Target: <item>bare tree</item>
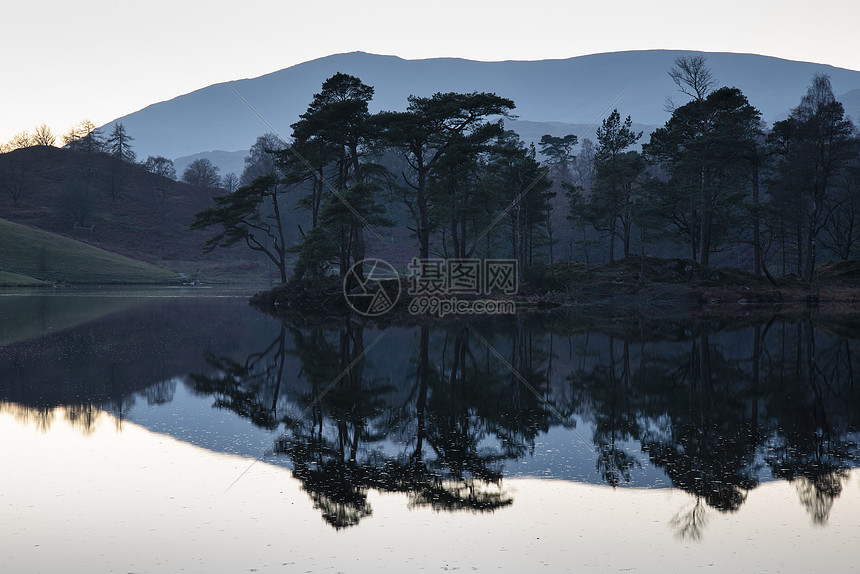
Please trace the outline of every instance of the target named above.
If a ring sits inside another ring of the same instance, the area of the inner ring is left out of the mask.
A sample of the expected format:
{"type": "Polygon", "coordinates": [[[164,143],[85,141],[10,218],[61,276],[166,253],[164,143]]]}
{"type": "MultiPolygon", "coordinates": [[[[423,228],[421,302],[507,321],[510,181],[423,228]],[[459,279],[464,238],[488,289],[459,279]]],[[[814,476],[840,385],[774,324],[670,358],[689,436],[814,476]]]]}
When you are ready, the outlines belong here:
{"type": "Polygon", "coordinates": [[[21,200],[28,190],[28,181],[27,176],[28,166],[25,166],[25,161],[23,157],[19,157],[14,160],[5,162],[0,165],[0,188],[6,191],[10,196],[15,206],[19,206],[21,200]]]}
{"type": "Polygon", "coordinates": [[[101,131],[90,119],[84,119],[78,124],[69,129],[63,137],[63,142],[64,146],[87,153],[103,152],[105,145],[101,131]]]}
{"type": "Polygon", "coordinates": [[[9,142],[9,148],[10,150],[26,148],[34,145],[32,137],[26,129],[16,134],[9,142]]]}
{"type": "Polygon", "coordinates": [[[54,146],[56,141],[56,137],[46,123],[43,123],[37,127],[32,138],[33,145],[48,146],[54,146]]]}
{"type": "Polygon", "coordinates": [[[207,188],[212,188],[219,187],[221,183],[218,167],[214,166],[211,161],[205,158],[197,159],[190,163],[184,172],[182,178],[184,182],[197,186],[207,188]]]}
{"type": "Polygon", "coordinates": [[[286,148],[286,144],[280,137],[273,133],[268,133],[259,136],[249,151],[249,155],[244,158],[245,167],[237,183],[242,186],[249,185],[255,178],[279,172],[278,170],[275,158],[275,153],[286,148]]]}
{"type": "Polygon", "coordinates": [[[68,147],[71,148],[81,137],[78,125],[74,125],[67,130],[63,135],[61,140],[64,147],[68,147]]]}
{"type": "Polygon", "coordinates": [[[240,179],[235,173],[232,172],[225,175],[222,182],[224,189],[231,193],[235,191],[238,188],[240,179]]]}
{"type": "Polygon", "coordinates": [[[153,188],[160,203],[163,208],[166,201],[167,195],[176,179],[176,171],[172,161],[162,156],[149,156],[143,164],[144,169],[155,176],[153,188]]]}
{"type": "Polygon", "coordinates": [[[153,174],[171,180],[176,180],[176,172],[173,161],[161,156],[149,156],[143,164],[144,169],[153,174]]]}
{"type": "MultiPolygon", "coordinates": [[[[707,59],[701,55],[695,56],[679,56],[674,61],[674,65],[668,72],[670,77],[681,92],[697,101],[703,101],[713,89],[717,82],[711,70],[707,66],[707,59]]],[[[666,110],[671,113],[677,107],[671,98],[667,98],[666,110]]]]}

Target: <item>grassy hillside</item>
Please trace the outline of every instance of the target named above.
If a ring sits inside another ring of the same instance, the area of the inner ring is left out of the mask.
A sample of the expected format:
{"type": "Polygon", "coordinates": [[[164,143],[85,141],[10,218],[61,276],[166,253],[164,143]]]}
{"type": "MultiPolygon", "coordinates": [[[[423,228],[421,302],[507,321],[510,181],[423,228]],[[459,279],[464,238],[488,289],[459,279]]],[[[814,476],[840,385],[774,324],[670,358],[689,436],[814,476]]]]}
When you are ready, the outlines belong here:
{"type": "Polygon", "coordinates": [[[164,284],[178,281],[178,276],[174,273],[144,262],[137,261],[67,238],[0,219],[0,285],[23,285],[41,281],[69,283],[107,283],[164,284]]]}
{"type": "Polygon", "coordinates": [[[49,285],[50,283],[27,276],[0,270],[0,286],[16,286],[20,287],[39,286],[49,285]]]}

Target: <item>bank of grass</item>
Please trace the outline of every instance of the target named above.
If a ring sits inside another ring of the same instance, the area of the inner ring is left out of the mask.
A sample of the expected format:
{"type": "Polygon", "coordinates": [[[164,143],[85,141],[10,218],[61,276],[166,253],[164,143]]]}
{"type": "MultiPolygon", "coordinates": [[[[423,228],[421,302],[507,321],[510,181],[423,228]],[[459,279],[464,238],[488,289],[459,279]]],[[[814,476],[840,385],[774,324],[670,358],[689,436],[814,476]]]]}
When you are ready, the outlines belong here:
{"type": "Polygon", "coordinates": [[[27,287],[33,287],[50,285],[50,283],[23,275],[4,271],[0,271],[0,286],[27,287]]]}
{"type": "Polygon", "coordinates": [[[0,219],[0,285],[17,286],[60,283],[69,284],[170,284],[179,282],[177,274],[147,263],[130,259],[78,241],[0,219]]]}

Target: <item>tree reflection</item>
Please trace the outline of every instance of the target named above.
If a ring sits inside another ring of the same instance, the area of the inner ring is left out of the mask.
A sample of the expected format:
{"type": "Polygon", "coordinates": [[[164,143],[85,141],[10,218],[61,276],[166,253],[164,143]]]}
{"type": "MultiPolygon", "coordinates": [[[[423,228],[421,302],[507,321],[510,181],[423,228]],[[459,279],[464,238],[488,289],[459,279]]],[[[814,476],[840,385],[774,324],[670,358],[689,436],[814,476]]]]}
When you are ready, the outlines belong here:
{"type": "Polygon", "coordinates": [[[70,405],[63,408],[63,413],[70,426],[77,429],[87,436],[95,431],[96,425],[102,413],[101,409],[92,403],[84,404],[70,405]]]}
{"type": "Polygon", "coordinates": [[[103,412],[98,405],[90,403],[66,405],[55,407],[31,407],[5,402],[0,402],[0,414],[9,413],[13,416],[15,420],[23,424],[34,424],[38,431],[47,433],[59,415],[73,428],[85,435],[90,435],[94,433],[103,412]]]}
{"type": "Polygon", "coordinates": [[[847,470],[858,463],[857,443],[851,435],[858,427],[856,408],[859,389],[854,383],[853,374],[854,370],[852,349],[847,340],[825,340],[809,323],[796,325],[794,332],[794,346],[789,339],[790,331],[783,330],[779,361],[781,369],[770,374],[773,379],[770,384],[782,386],[783,392],[774,395],[773,410],[780,422],[779,432],[770,443],[766,460],[775,477],[795,482],[800,500],[815,524],[826,523],[835,499],[840,495],[843,483],[847,477],[847,470]]]}
{"type": "MultiPolygon", "coordinates": [[[[602,479],[614,487],[623,482],[630,483],[632,470],[641,465],[636,458],[621,447],[618,443],[640,439],[640,428],[633,408],[635,401],[631,384],[630,344],[624,340],[621,357],[617,357],[615,337],[609,335],[606,355],[602,356],[598,350],[598,360],[590,367],[577,369],[569,377],[575,390],[574,395],[582,414],[587,410],[593,414],[594,423],[593,442],[597,452],[596,467],[602,479]]],[[[587,346],[582,352],[588,354],[587,346]]]]}
{"type": "MultiPolygon", "coordinates": [[[[274,445],[273,454],[288,456],[295,475],[327,523],[338,529],[352,526],[373,513],[367,499],[369,490],[406,493],[410,508],[428,507],[434,510],[487,512],[510,505],[512,500],[502,487],[503,465],[534,448],[534,438],[547,431],[553,421],[542,400],[523,388],[523,384],[483,348],[475,350],[469,327],[459,326],[437,331],[435,339],[428,325],[416,329],[417,339],[405,380],[393,380],[378,363],[365,355],[365,326],[344,318],[335,325],[286,326],[268,348],[242,362],[225,357],[205,356],[212,374],[190,376],[198,393],[216,397],[215,405],[238,413],[265,428],[273,429],[283,422],[287,428],[274,445]],[[299,360],[298,379],[282,392],[281,380],[287,355],[299,360]],[[290,405],[278,416],[275,406],[283,393],[290,405]],[[285,350],[284,336],[292,336],[292,350],[285,350]]],[[[544,389],[547,375],[539,368],[541,352],[530,346],[525,330],[516,327],[511,339],[502,339],[513,363],[527,375],[530,386],[544,389]]]]}
{"type": "Polygon", "coordinates": [[[680,539],[697,541],[701,540],[708,519],[706,511],[706,506],[702,498],[697,496],[689,505],[680,509],[673,517],[670,521],[670,523],[676,534],[680,539]]]}
{"type": "Polygon", "coordinates": [[[366,354],[369,327],[344,318],[334,323],[283,327],[266,348],[242,360],[206,355],[211,373],[191,376],[197,392],[215,397],[215,406],[230,409],[266,429],[286,428],[273,447],[273,454],[289,458],[294,474],[326,522],[339,529],[355,525],[373,513],[367,497],[371,490],[406,493],[410,508],[427,507],[435,510],[489,512],[513,503],[502,485],[506,464],[532,455],[537,440],[558,424],[572,425],[577,418],[590,424],[596,476],[610,486],[636,485],[647,467],[659,469],[675,487],[692,494],[691,504],[679,510],[670,523],[679,537],[696,540],[702,537],[709,510],[734,513],[761,482],[772,477],[795,482],[799,497],[816,523],[825,523],[850,469],[858,464],[857,431],[860,426],[860,388],[854,383],[858,343],[813,320],[789,322],[775,318],[768,323],[726,332],[717,324],[690,324],[660,335],[643,328],[584,332],[560,321],[550,329],[515,318],[497,323],[424,325],[388,337],[386,351],[366,354]],[[568,368],[557,372],[556,332],[568,338],[568,368]],[[297,373],[285,382],[285,372],[297,373]]]}
{"type": "Polygon", "coordinates": [[[189,377],[193,383],[195,392],[205,396],[211,395],[215,397],[214,407],[230,410],[243,417],[248,418],[256,425],[269,430],[275,430],[280,425],[276,415],[277,400],[280,393],[286,354],[285,349],[286,329],[282,326],[278,334],[264,350],[250,355],[241,363],[229,357],[217,357],[207,350],[204,354],[205,361],[215,371],[211,374],[190,374],[189,377]]]}
{"type": "Polygon", "coordinates": [[[161,381],[145,389],[140,393],[147,401],[148,406],[168,404],[172,401],[175,394],[177,382],[174,378],[170,380],[161,381]]]}
{"type": "Polygon", "coordinates": [[[828,329],[809,320],[793,324],[773,321],[729,336],[712,336],[706,329],[687,342],[646,342],[640,332],[618,343],[616,336],[586,335],[580,352],[583,359],[568,377],[578,413],[592,421],[598,471],[605,482],[613,486],[629,481],[637,460],[617,447],[619,442],[637,441],[653,465],[663,470],[674,486],[693,494],[695,502],[674,517],[671,523],[680,537],[698,539],[705,523],[705,506],[721,512],[736,511],[745,501],[749,491],[757,487],[766,469],[776,478],[795,482],[801,501],[817,524],[826,522],[835,498],[839,496],[849,468],[859,464],[856,432],[860,423],[860,390],[854,381],[857,341],[830,335],[828,329]]]}
{"type": "Polygon", "coordinates": [[[0,401],[0,414],[10,413],[16,421],[23,424],[28,424],[33,423],[38,430],[44,433],[48,431],[56,418],[57,409],[44,407],[29,407],[12,403],[0,401]]]}
{"type": "Polygon", "coordinates": [[[476,360],[470,349],[467,330],[461,330],[451,339],[446,334],[440,362],[430,362],[430,327],[421,327],[417,356],[414,360],[413,385],[406,401],[399,404],[393,397],[396,385],[368,373],[363,341],[363,327],[344,320],[337,338],[316,329],[306,332],[293,328],[296,351],[311,390],[297,397],[305,412],[312,413],[309,421],[301,419],[289,421],[289,431],[276,443],[275,452],[288,455],[294,464],[294,473],[328,522],[336,528],[352,526],[373,512],[366,500],[369,489],[407,493],[410,507],[428,506],[436,510],[490,511],[511,504],[511,499],[500,489],[502,474],[498,464],[507,454],[480,448],[487,433],[486,419],[473,413],[475,403],[461,398],[478,390],[472,385],[480,379],[475,370],[476,360]],[[393,452],[387,435],[408,436],[406,452],[393,452]],[[324,365],[340,365],[340,375],[324,365]]]}

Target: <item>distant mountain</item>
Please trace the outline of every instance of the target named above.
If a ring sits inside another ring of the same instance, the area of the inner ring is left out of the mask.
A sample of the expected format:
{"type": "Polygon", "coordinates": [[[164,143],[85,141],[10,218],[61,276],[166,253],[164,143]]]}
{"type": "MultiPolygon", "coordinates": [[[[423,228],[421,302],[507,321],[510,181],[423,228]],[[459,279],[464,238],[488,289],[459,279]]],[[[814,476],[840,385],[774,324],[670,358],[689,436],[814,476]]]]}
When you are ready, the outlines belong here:
{"type": "MultiPolygon", "coordinates": [[[[214,150],[247,150],[259,135],[273,129],[286,138],[291,134],[290,124],[296,121],[326,78],[339,71],[360,77],[364,82],[376,88],[371,111],[404,109],[410,94],[425,96],[441,91],[490,91],[514,100],[522,128],[529,122],[558,122],[589,127],[615,108],[643,126],[661,126],[669,116],[664,108],[667,96],[685,102],[667,74],[677,56],[701,52],[653,50],[597,54],[561,60],[482,62],[451,58],[412,60],[357,52],[327,56],[259,77],[217,84],[156,104],[108,123],[104,130],[121,121],[133,137],[138,156],[157,155],[173,158],[214,150]]],[[[719,84],[739,87],[769,123],[798,104],[815,72],[829,73],[836,94],[860,90],[860,72],[824,65],[749,54],[703,53],[719,84]]],[[[856,121],[859,108],[848,110],[856,121]]]]}

